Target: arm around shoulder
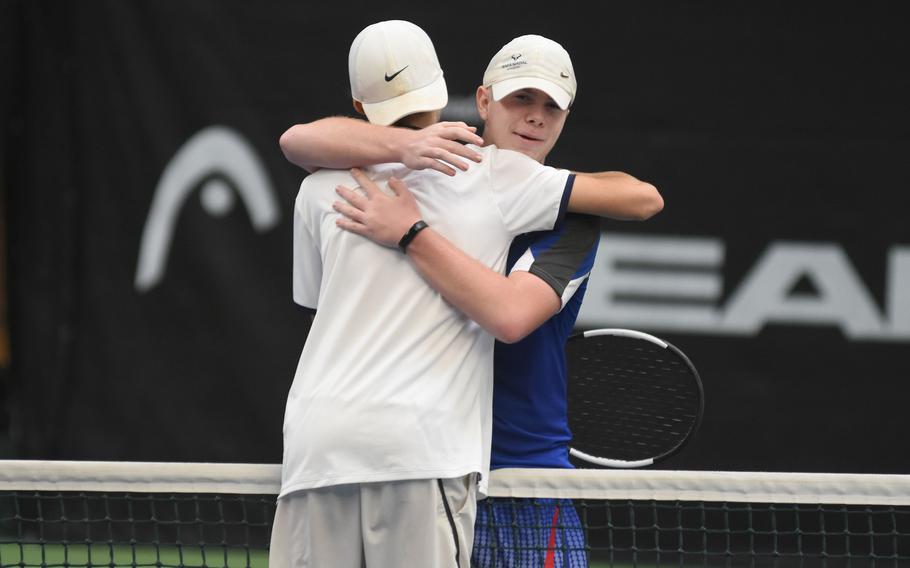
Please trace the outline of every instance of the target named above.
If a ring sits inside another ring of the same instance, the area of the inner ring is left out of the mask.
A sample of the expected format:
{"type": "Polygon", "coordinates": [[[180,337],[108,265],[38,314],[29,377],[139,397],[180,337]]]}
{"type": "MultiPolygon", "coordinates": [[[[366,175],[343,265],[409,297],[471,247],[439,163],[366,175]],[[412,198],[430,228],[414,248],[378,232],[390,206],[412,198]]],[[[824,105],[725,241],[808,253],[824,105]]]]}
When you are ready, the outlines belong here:
{"type": "Polygon", "coordinates": [[[654,185],[640,180],[626,173],[609,171],[596,173],[577,173],[568,204],[569,211],[622,220],[646,220],[663,210],[664,200],[654,185]]]}
{"type": "Polygon", "coordinates": [[[417,203],[404,182],[393,178],[388,184],[394,195],[385,194],[361,171],[354,169],[352,175],[367,195],[361,195],[347,188],[339,187],[338,194],[345,202],[335,202],[334,207],[342,216],[335,222],[339,227],[387,246],[400,245],[403,234],[411,235],[404,252],[430,285],[446,300],[500,341],[510,343],[520,340],[561,308],[559,294],[542,279],[527,272],[514,272],[507,277],[467,254],[430,226],[411,234],[409,230],[421,216],[417,203]]]}
{"type": "Polygon", "coordinates": [[[337,116],[320,119],[309,123],[294,125],[282,134],[278,143],[288,161],[311,172],[321,168],[344,169],[352,167],[397,161],[401,153],[396,145],[403,133],[401,129],[375,125],[363,120],[346,117],[337,116]]]}
{"type": "Polygon", "coordinates": [[[421,231],[407,249],[407,254],[417,269],[445,299],[501,342],[512,343],[519,341],[538,327],[561,308],[560,298],[548,284],[536,276],[527,272],[518,271],[506,276],[495,271],[466,254],[437,232],[430,229],[421,231]]]}
{"type": "Polygon", "coordinates": [[[280,137],[279,144],[286,158],[291,162],[311,172],[321,168],[344,169],[390,162],[402,162],[411,170],[434,169],[451,176],[457,172],[452,166],[465,171],[468,167],[467,161],[480,161],[482,155],[459,143],[464,142],[482,145],[484,140],[475,134],[475,128],[459,122],[448,122],[433,124],[419,130],[392,126],[383,126],[348,117],[329,117],[309,123],[293,125],[280,137]]]}

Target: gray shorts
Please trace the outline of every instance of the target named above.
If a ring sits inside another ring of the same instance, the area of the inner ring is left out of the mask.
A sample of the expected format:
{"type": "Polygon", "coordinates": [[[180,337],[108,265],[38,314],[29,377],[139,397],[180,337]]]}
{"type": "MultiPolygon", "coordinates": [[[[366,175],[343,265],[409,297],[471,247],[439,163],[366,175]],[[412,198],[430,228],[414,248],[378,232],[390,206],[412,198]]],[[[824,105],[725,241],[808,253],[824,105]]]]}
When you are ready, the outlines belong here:
{"type": "Polygon", "coordinates": [[[405,566],[428,568],[469,568],[476,512],[476,473],[461,478],[400,481],[341,485],[296,492],[279,500],[272,531],[269,561],[269,568],[399,568],[405,566]]]}

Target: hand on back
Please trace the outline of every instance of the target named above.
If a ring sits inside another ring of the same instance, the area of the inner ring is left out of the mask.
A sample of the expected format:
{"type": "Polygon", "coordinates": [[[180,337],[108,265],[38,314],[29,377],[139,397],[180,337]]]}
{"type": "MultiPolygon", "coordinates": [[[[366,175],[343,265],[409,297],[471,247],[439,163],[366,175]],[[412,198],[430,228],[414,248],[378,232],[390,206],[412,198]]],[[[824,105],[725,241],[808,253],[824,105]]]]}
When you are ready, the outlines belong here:
{"type": "Polygon", "coordinates": [[[404,182],[395,178],[390,178],[389,187],[394,193],[390,195],[384,192],[360,170],[355,168],[350,171],[357,182],[364,191],[364,195],[344,186],[338,186],[335,192],[345,200],[333,202],[333,209],[342,215],[335,223],[339,227],[370,239],[382,245],[394,247],[415,222],[421,218],[421,214],[414,198],[404,182]]]}
{"type": "Polygon", "coordinates": [[[454,177],[456,171],[452,166],[463,171],[468,169],[468,161],[481,162],[481,154],[465,146],[462,142],[483,146],[483,139],[476,134],[476,127],[469,126],[463,122],[440,122],[422,129],[410,131],[400,149],[402,163],[412,170],[433,169],[454,177]]]}

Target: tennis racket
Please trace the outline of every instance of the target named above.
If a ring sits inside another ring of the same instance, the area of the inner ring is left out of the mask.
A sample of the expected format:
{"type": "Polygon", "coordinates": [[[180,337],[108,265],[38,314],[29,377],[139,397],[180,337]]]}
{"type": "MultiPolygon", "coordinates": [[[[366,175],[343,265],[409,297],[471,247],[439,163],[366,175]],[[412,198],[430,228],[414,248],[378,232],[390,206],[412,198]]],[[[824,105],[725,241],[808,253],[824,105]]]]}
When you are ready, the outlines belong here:
{"type": "Polygon", "coordinates": [[[612,468],[635,468],[650,465],[675,453],[691,438],[698,428],[703,414],[703,387],[696,369],[682,351],[663,340],[642,332],[620,329],[598,329],[572,335],[566,345],[568,372],[568,407],[569,425],[573,435],[569,455],[588,463],[612,468]]]}

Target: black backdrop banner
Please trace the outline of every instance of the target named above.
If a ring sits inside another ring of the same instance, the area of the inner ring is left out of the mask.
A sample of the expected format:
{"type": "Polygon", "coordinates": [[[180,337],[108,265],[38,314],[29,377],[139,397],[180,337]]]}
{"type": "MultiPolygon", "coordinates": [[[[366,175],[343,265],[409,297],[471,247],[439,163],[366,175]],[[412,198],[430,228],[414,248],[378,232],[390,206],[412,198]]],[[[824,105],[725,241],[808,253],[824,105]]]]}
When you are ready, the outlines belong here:
{"type": "Polygon", "coordinates": [[[844,11],[762,3],[739,7],[673,2],[629,2],[568,10],[530,4],[490,5],[471,13],[385,3],[381,9],[328,3],[170,2],[94,1],[71,3],[4,1],[3,86],[2,185],[7,188],[12,372],[7,405],[19,456],[38,458],[223,461],[280,461],[283,405],[307,331],[307,316],[291,302],[291,207],[303,172],[285,161],[276,142],[288,125],[334,114],[351,114],[346,65],[349,42],[367,23],[401,17],[423,26],[434,40],[452,96],[445,118],[475,121],[472,96],[490,56],[511,37],[534,32],[557,39],[571,52],[579,80],[578,97],[550,163],[579,170],[620,169],[657,184],[666,199],[665,212],[645,223],[604,222],[604,236],[579,326],[636,328],[669,339],[692,357],[706,384],[706,418],[696,440],[663,468],[910,472],[910,455],[903,449],[910,370],[910,239],[907,157],[910,153],[910,40],[895,15],[871,6],[844,11]]]}

